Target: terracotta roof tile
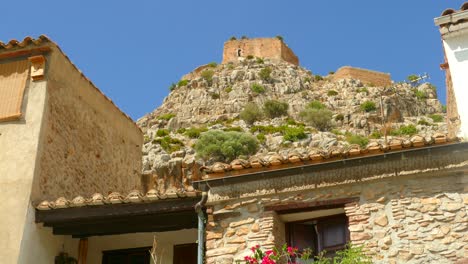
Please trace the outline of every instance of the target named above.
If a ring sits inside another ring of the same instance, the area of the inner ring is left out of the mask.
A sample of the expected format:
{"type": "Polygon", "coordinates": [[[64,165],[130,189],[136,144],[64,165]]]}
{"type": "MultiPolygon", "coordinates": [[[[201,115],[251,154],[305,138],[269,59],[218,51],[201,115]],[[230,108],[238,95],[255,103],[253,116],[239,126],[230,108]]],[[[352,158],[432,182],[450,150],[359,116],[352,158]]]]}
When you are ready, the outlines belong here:
{"type": "Polygon", "coordinates": [[[38,46],[45,43],[49,43],[55,46],[62,54],[89,84],[94,88],[107,100],[117,109],[141,131],[141,130],[131,117],[130,117],[125,113],[108,97],[89,79],[84,75],[81,71],[70,59],[61,49],[58,45],[45,35],[41,35],[35,39],[29,36],[26,37],[21,41],[14,39],[11,40],[6,43],[0,41],[0,53],[3,50],[18,50],[34,46],[38,46]]]}

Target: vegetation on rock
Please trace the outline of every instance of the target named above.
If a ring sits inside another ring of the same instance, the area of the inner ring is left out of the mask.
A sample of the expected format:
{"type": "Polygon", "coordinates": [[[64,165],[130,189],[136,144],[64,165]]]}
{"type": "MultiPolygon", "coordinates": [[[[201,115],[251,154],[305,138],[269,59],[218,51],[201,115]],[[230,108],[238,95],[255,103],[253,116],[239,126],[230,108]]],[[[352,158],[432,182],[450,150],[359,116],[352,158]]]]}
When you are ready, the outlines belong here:
{"type": "Polygon", "coordinates": [[[242,155],[250,155],[255,154],[258,148],[258,140],[251,135],[247,133],[232,131],[211,130],[207,132],[202,133],[195,145],[195,149],[199,157],[200,157],[206,160],[211,159],[219,161],[229,162],[242,155]]]}
{"type": "Polygon", "coordinates": [[[177,115],[170,113],[166,113],[168,114],[163,114],[158,116],[157,119],[161,120],[165,120],[167,121],[171,119],[177,115]]]}
{"type": "Polygon", "coordinates": [[[251,90],[256,93],[259,94],[261,94],[265,92],[265,90],[264,86],[261,85],[256,83],[253,83],[251,86],[251,90]]]}
{"type": "Polygon", "coordinates": [[[326,109],[323,104],[317,101],[313,101],[307,105],[306,109],[300,112],[300,116],[304,122],[313,126],[321,131],[326,131],[332,128],[332,118],[333,114],[330,110],[326,109]]]}
{"type": "Polygon", "coordinates": [[[240,113],[239,117],[247,123],[247,124],[252,125],[255,121],[259,121],[261,120],[263,116],[260,108],[257,104],[253,103],[248,103],[240,113]]]}
{"type": "Polygon", "coordinates": [[[360,105],[360,107],[363,111],[368,112],[370,112],[376,110],[376,104],[374,102],[370,101],[366,101],[360,105]]]}
{"type": "Polygon", "coordinates": [[[442,122],[444,121],[444,117],[442,115],[436,114],[432,114],[428,116],[434,121],[432,122],[442,122]]]}
{"type": "Polygon", "coordinates": [[[262,80],[267,82],[271,81],[271,77],[272,69],[270,67],[266,67],[259,71],[259,76],[262,80]]]}
{"type": "Polygon", "coordinates": [[[352,134],[348,133],[347,135],[346,133],[346,139],[348,143],[352,144],[356,144],[360,146],[361,148],[365,148],[369,142],[369,139],[365,137],[356,134],[352,134]]]}
{"type": "Polygon", "coordinates": [[[263,111],[267,117],[272,118],[283,116],[288,114],[288,111],[287,113],[289,107],[288,103],[275,100],[269,100],[264,103],[263,107],[263,111]]]}

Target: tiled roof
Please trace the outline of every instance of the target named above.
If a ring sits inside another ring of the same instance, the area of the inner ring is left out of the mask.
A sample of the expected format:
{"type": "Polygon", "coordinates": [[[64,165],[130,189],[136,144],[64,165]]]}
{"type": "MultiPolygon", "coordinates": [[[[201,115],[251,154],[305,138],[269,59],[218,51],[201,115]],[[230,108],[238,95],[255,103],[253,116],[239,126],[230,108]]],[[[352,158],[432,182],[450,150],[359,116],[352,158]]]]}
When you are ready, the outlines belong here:
{"type": "Polygon", "coordinates": [[[35,39],[31,37],[27,36],[21,41],[13,39],[5,43],[0,41],[0,53],[4,50],[15,51],[36,46],[40,46],[40,45],[45,43],[49,43],[55,46],[72,65],[81,75],[86,81],[90,83],[90,85],[96,89],[100,94],[120,111],[122,115],[123,115],[128,119],[141,131],[141,130],[131,117],[130,117],[125,113],[118,107],[116,106],[114,102],[101,91],[97,87],[92,81],[88,79],[61,49],[58,45],[45,35],[41,35],[35,39]]]}
{"type": "MultiPolygon", "coordinates": [[[[362,156],[375,155],[383,154],[387,152],[405,149],[422,147],[437,144],[444,144],[448,142],[455,142],[459,139],[448,139],[446,134],[436,133],[434,135],[425,137],[418,135],[408,138],[393,138],[386,144],[375,142],[368,144],[366,148],[362,148],[358,145],[354,144],[346,147],[330,147],[329,149],[313,148],[306,148],[295,151],[291,151],[286,155],[282,155],[278,153],[269,153],[265,155],[258,155],[250,157],[249,160],[237,159],[233,161],[229,164],[218,162],[210,166],[205,166],[201,168],[207,174],[219,174],[214,176],[224,177],[222,175],[231,171],[237,175],[251,172],[285,164],[301,166],[302,162],[313,163],[318,163],[362,156]]],[[[208,178],[212,177],[209,175],[208,178]]]]}
{"type": "Polygon", "coordinates": [[[189,191],[183,191],[161,194],[155,189],[151,189],[145,194],[138,190],[131,191],[126,195],[121,194],[118,192],[113,192],[106,196],[99,193],[95,193],[90,197],[86,198],[82,196],[78,196],[70,200],[69,200],[64,197],[60,197],[54,201],[48,201],[46,200],[39,203],[35,208],[39,210],[46,210],[68,208],[74,207],[93,206],[111,204],[134,203],[146,203],[159,200],[174,199],[189,197],[195,197],[200,196],[201,192],[192,189],[189,191]]]}

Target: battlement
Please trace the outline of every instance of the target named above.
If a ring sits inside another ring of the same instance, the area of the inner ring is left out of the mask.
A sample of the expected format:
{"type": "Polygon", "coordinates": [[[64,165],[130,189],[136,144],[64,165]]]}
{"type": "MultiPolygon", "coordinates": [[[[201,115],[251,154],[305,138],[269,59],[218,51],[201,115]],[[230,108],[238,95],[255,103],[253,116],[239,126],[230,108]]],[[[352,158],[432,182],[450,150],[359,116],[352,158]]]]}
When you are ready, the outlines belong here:
{"type": "Polygon", "coordinates": [[[391,78],[390,74],[371,70],[359,68],[348,66],[343,66],[337,70],[337,71],[333,76],[333,80],[344,79],[355,79],[359,80],[364,83],[369,85],[370,84],[378,86],[388,86],[392,84],[391,78]]]}
{"type": "Polygon", "coordinates": [[[295,65],[299,65],[299,59],[294,53],[281,39],[275,38],[253,38],[255,39],[250,39],[230,40],[224,43],[223,59],[222,63],[236,62],[250,55],[255,57],[286,61],[295,65]]]}

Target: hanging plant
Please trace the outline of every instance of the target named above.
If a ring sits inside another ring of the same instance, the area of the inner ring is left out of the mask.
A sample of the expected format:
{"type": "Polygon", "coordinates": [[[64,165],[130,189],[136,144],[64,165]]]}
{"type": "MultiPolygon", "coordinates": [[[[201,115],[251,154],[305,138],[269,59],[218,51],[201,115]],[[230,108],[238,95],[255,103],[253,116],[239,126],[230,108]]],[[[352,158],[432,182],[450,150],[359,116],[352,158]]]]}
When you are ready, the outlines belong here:
{"type": "Polygon", "coordinates": [[[54,264],[76,264],[78,263],[76,259],[72,257],[68,256],[68,253],[62,252],[57,256],[55,258],[54,264]]]}

